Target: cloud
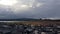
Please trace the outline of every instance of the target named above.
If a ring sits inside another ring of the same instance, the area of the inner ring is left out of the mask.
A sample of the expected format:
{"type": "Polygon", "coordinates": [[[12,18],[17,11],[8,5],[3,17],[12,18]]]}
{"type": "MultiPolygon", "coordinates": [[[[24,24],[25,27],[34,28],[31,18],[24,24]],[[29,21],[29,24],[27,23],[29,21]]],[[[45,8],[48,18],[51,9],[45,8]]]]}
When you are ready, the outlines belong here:
{"type": "Polygon", "coordinates": [[[0,4],[5,5],[9,5],[10,6],[18,2],[16,1],[18,0],[0,0],[0,4]]]}
{"type": "Polygon", "coordinates": [[[15,17],[15,18],[60,18],[60,0],[18,0],[18,3],[12,6],[5,6],[5,5],[0,5],[0,14],[3,14],[3,16],[1,15],[1,17],[5,18],[4,17],[8,17],[8,15],[10,15],[9,18],[14,18],[15,17]],[[4,12],[4,14],[3,13],[4,12]],[[3,16],[5,16],[3,17],[3,16]],[[8,15],[7,14],[8,14],[8,15]],[[12,16],[12,17],[11,17],[12,16]]]}
{"type": "Polygon", "coordinates": [[[23,12],[28,11],[37,7],[39,7],[43,5],[43,4],[39,2],[36,0],[19,0],[17,4],[13,5],[11,9],[15,12],[14,13],[18,13],[21,12],[19,13],[23,12]],[[16,11],[17,11],[18,12],[16,12],[16,11]]]}

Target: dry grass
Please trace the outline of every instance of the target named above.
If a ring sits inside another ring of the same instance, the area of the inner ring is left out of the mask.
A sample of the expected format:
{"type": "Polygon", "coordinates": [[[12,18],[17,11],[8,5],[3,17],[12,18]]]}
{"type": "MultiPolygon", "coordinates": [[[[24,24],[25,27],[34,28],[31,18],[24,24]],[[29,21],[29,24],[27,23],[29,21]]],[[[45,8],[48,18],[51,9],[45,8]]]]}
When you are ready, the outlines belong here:
{"type": "Polygon", "coordinates": [[[31,25],[50,25],[48,24],[56,25],[54,24],[60,25],[60,21],[23,21],[19,22],[16,22],[12,23],[12,22],[8,24],[20,24],[31,25]]]}

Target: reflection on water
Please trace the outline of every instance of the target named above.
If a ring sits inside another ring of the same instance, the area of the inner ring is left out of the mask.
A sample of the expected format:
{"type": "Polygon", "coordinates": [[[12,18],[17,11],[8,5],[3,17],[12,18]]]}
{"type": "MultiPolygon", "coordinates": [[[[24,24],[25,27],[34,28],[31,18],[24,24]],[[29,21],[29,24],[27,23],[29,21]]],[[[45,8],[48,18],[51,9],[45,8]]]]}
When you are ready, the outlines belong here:
{"type": "Polygon", "coordinates": [[[1,22],[21,22],[19,21],[0,21],[1,22]]]}

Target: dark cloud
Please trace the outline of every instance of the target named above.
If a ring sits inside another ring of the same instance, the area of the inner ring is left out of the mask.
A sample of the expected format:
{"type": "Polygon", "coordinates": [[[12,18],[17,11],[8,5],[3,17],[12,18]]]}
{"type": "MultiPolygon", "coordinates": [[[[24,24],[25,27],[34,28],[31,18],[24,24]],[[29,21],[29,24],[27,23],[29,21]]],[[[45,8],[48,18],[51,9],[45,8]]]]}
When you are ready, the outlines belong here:
{"type": "MultiPolygon", "coordinates": [[[[37,2],[36,3],[34,2],[36,4],[38,2],[38,3],[42,3],[42,5],[38,7],[34,7],[34,6],[36,6],[36,5],[33,5],[33,7],[32,8],[28,5],[28,7],[30,7],[28,10],[24,10],[25,8],[23,9],[24,11],[21,10],[18,10],[14,13],[14,11],[11,11],[11,10],[7,11],[4,10],[4,11],[2,11],[0,10],[0,15],[1,17],[0,18],[60,18],[60,0],[36,0],[37,2]],[[17,14],[16,12],[18,12],[17,14]],[[16,13],[16,14],[15,13],[16,13]]],[[[3,10],[3,8],[0,8],[1,9],[3,10]]],[[[28,9],[26,8],[26,9],[28,9]]],[[[25,1],[24,1],[25,2],[25,1]]],[[[27,1],[26,2],[27,2],[27,1]]],[[[31,4],[31,3],[30,3],[31,4]]],[[[24,6],[25,6],[25,5],[24,6]]]]}

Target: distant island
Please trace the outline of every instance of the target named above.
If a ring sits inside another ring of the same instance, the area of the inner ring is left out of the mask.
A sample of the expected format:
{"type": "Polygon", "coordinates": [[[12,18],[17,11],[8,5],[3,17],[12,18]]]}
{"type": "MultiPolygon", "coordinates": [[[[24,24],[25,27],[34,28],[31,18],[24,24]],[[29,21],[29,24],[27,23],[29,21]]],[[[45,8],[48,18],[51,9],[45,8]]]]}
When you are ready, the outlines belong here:
{"type": "Polygon", "coordinates": [[[60,21],[60,19],[54,19],[56,20],[48,19],[44,19],[40,18],[40,19],[28,18],[20,18],[16,19],[0,19],[0,21],[60,21]]]}

